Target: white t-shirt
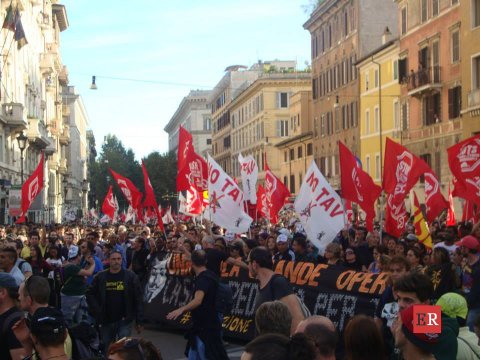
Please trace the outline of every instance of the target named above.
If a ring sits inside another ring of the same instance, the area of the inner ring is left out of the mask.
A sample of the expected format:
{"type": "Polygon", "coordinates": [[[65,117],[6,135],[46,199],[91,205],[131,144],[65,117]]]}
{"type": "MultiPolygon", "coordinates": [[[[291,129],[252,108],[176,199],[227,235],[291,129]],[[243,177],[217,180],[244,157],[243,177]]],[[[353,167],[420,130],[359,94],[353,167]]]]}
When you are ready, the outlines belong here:
{"type": "Polygon", "coordinates": [[[21,286],[20,285],[25,279],[25,277],[22,272],[17,266],[13,266],[13,267],[9,273],[15,279],[17,286],[21,286]]]}

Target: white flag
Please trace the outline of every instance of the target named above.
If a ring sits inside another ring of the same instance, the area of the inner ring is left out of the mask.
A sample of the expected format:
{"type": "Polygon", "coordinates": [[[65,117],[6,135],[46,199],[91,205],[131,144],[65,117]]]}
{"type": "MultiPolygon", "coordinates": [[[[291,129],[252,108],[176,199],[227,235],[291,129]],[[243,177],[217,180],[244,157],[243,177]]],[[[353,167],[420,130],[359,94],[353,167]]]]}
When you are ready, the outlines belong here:
{"type": "Polygon", "coordinates": [[[330,185],[319,170],[314,161],[312,161],[295,202],[295,209],[298,214],[306,232],[308,237],[323,255],[326,246],[335,238],[338,233],[344,226],[344,210],[341,198],[330,185]]]}
{"type": "Polygon", "coordinates": [[[209,154],[208,156],[208,189],[210,205],[210,209],[213,222],[222,227],[234,233],[242,233],[248,230],[253,219],[245,213],[243,209],[243,193],[238,186],[223,170],[214,160],[209,154]]]}
{"type": "Polygon", "coordinates": [[[256,204],[257,199],[256,196],[256,185],[258,177],[258,167],[256,162],[252,155],[248,155],[245,159],[240,152],[238,160],[240,164],[240,168],[243,188],[244,196],[245,200],[249,200],[252,204],[256,204]]]}
{"type": "Polygon", "coordinates": [[[125,219],[125,223],[126,223],[131,220],[134,221],[135,213],[135,212],[131,205],[130,204],[127,210],[126,218],[125,219]]]}
{"type": "Polygon", "coordinates": [[[171,208],[172,207],[168,206],[164,215],[162,218],[163,223],[166,224],[174,223],[175,221],[171,213],[171,208]]]}

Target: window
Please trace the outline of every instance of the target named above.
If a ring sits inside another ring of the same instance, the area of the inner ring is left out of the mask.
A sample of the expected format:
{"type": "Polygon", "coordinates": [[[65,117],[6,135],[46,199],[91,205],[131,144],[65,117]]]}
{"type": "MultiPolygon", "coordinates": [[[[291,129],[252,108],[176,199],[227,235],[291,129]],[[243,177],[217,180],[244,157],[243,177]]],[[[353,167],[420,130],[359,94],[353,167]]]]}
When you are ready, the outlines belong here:
{"type": "Polygon", "coordinates": [[[281,93],[277,93],[277,108],[288,108],[289,104],[288,99],[288,93],[284,92],[279,92],[281,93]]]}
{"type": "Polygon", "coordinates": [[[458,4],[459,0],[452,0],[452,5],[458,4]]]}
{"type": "Polygon", "coordinates": [[[421,0],[421,21],[422,23],[427,21],[428,17],[428,13],[427,8],[428,4],[428,0],[421,0]]]}
{"type": "Polygon", "coordinates": [[[303,157],[303,147],[301,146],[300,145],[297,149],[297,158],[300,159],[303,157]]]}
{"type": "Polygon", "coordinates": [[[286,149],[284,152],[284,162],[287,162],[288,160],[288,153],[286,149]]]}
{"type": "Polygon", "coordinates": [[[365,169],[368,174],[371,174],[370,169],[370,157],[368,154],[366,157],[365,165],[365,169]]]}
{"type": "Polygon", "coordinates": [[[278,120],[277,123],[277,137],[287,137],[288,135],[288,120],[278,120]]]}
{"type": "Polygon", "coordinates": [[[374,73],[375,88],[379,87],[379,72],[377,68],[374,73]]]}
{"type": "Polygon", "coordinates": [[[206,139],[206,143],[207,145],[211,145],[212,144],[212,140],[213,139],[210,138],[206,139]]]}
{"type": "Polygon", "coordinates": [[[396,129],[400,129],[400,105],[398,101],[394,101],[393,105],[394,109],[393,110],[394,124],[394,128],[396,129]]]}
{"type": "Polygon", "coordinates": [[[335,118],[334,120],[335,126],[335,132],[339,132],[340,130],[340,124],[339,113],[339,109],[338,105],[336,105],[334,114],[335,118]]]}
{"type": "Polygon", "coordinates": [[[379,132],[380,119],[379,116],[379,107],[375,107],[374,112],[374,132],[379,132]]]}
{"type": "Polygon", "coordinates": [[[312,156],[313,154],[313,145],[312,143],[308,143],[307,146],[307,156],[312,156]]]}
{"type": "Polygon", "coordinates": [[[293,161],[295,158],[295,153],[294,149],[290,149],[290,161],[293,161]]]}
{"type": "Polygon", "coordinates": [[[365,90],[368,91],[369,89],[369,75],[367,72],[365,75],[365,90]]]}
{"type": "Polygon", "coordinates": [[[461,106],[461,86],[457,86],[448,90],[448,97],[449,115],[449,119],[453,119],[458,117],[460,116],[461,106]]]}
{"type": "MultiPolygon", "coordinates": [[[[203,119],[204,125],[203,123],[204,130],[209,131],[211,130],[211,119],[209,118],[205,118],[203,119]]],[[[234,118],[232,115],[232,120],[233,122],[234,118]]]]}
{"type": "Polygon", "coordinates": [[[407,8],[405,7],[401,9],[401,35],[403,35],[407,33],[407,8]]]}
{"type": "Polygon", "coordinates": [[[451,33],[451,39],[452,59],[452,63],[455,63],[460,61],[460,43],[459,30],[457,30],[451,33]]]}
{"type": "Polygon", "coordinates": [[[402,127],[401,130],[406,130],[408,127],[408,104],[407,102],[403,102],[401,107],[402,111],[401,116],[402,123],[401,124],[402,127]]]}
{"type": "Polygon", "coordinates": [[[432,17],[434,17],[438,16],[439,12],[439,0],[432,0],[432,17]]]}
{"type": "Polygon", "coordinates": [[[441,102],[441,97],[439,93],[437,93],[432,95],[423,97],[423,124],[427,126],[440,122],[440,118],[441,110],[440,106],[441,102]]]}
{"type": "Polygon", "coordinates": [[[365,117],[365,133],[367,136],[370,132],[370,111],[368,110],[366,110],[365,117]]]}
{"type": "Polygon", "coordinates": [[[313,78],[312,81],[312,96],[314,100],[318,98],[318,78],[313,78]]]}
{"type": "Polygon", "coordinates": [[[398,60],[398,72],[399,82],[402,83],[406,82],[408,77],[407,62],[407,58],[403,58],[398,60]]]}
{"type": "Polygon", "coordinates": [[[380,171],[381,173],[380,166],[380,154],[376,154],[375,157],[375,179],[380,179],[380,171]]]}
{"type": "Polygon", "coordinates": [[[472,10],[471,8],[472,14],[472,28],[474,28],[480,26],[480,0],[472,0],[472,10]]]}
{"type": "Polygon", "coordinates": [[[393,63],[393,80],[398,80],[398,60],[394,60],[393,63]]]}
{"type": "Polygon", "coordinates": [[[295,193],[295,175],[291,175],[290,178],[290,193],[295,193]]]}
{"type": "Polygon", "coordinates": [[[480,89],[480,56],[478,56],[472,59],[472,90],[479,89],[480,89]]]}
{"type": "Polygon", "coordinates": [[[283,181],[284,185],[288,187],[288,177],[286,176],[284,176],[284,180],[283,181]]]}

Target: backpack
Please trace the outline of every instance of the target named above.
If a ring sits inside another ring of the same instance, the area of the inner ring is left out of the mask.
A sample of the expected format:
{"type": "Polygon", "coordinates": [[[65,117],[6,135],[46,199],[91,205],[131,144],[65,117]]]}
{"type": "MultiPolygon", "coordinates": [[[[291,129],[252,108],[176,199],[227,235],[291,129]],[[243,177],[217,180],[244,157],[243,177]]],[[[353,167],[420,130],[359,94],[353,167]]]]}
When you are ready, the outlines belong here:
{"type": "Polygon", "coordinates": [[[68,328],[68,332],[70,336],[72,343],[72,359],[78,360],[87,359],[104,359],[101,349],[100,345],[100,341],[98,333],[95,327],[83,321],[78,324],[68,328]]]}
{"type": "MultiPolygon", "coordinates": [[[[311,312],[299,296],[294,292],[293,293],[293,294],[296,298],[299,304],[301,310],[304,317],[304,319],[311,316],[311,312]]],[[[272,299],[274,298],[273,285],[274,279],[279,277],[283,275],[275,274],[273,274],[269,285],[270,291],[272,295],[272,299]]]]}

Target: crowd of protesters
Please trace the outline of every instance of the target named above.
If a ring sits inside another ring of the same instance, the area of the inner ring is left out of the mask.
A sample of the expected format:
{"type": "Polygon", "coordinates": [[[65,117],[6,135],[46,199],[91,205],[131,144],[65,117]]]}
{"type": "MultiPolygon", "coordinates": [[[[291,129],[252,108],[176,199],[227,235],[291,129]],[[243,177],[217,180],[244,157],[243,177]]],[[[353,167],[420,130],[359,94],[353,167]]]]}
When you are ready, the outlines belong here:
{"type": "Polygon", "coordinates": [[[258,280],[259,290],[255,307],[256,338],[246,346],[242,359],[437,359],[480,359],[480,349],[476,332],[480,332],[480,224],[463,223],[450,228],[437,221],[429,226],[433,244],[431,249],[416,238],[413,224],[408,223],[404,235],[398,239],[380,232],[378,227],[370,233],[361,225],[347,226],[327,247],[322,255],[307,238],[298,222],[288,222],[283,226],[252,226],[247,234],[231,234],[205,220],[203,224],[181,223],[166,225],[165,234],[155,226],[133,225],[103,226],[69,225],[44,226],[40,225],[0,227],[0,359],[42,358],[73,358],[69,330],[82,322],[90,324],[98,331],[102,351],[111,359],[130,359],[128,353],[142,352],[139,359],[161,359],[159,351],[144,339],[131,337],[133,327],[141,334],[143,327],[143,290],[148,283],[149,273],[155,261],[167,259],[170,254],[183,254],[184,260],[190,264],[195,278],[193,295],[190,303],[166,315],[171,321],[188,311],[192,312],[193,325],[187,336],[189,359],[228,359],[222,340],[222,312],[215,307],[222,262],[242,267],[258,280]],[[324,263],[339,269],[388,274],[389,281],[373,316],[356,315],[347,322],[343,336],[339,337],[334,324],[326,317],[306,313],[287,279],[274,273],[275,264],[280,260],[324,263]],[[435,336],[414,333],[411,327],[414,304],[439,304],[442,308],[442,333],[435,336]]]}

